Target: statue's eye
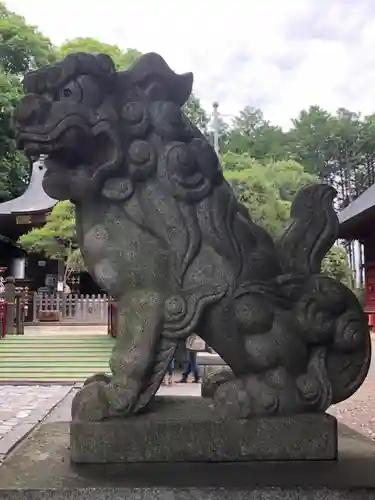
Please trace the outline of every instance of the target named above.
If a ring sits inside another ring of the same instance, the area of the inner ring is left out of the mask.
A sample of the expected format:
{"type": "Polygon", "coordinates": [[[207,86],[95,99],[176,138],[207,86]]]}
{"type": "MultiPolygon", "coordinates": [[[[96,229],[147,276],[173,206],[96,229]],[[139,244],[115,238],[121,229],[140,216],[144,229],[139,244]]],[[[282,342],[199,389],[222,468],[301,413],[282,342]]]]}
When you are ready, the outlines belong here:
{"type": "Polygon", "coordinates": [[[79,103],[82,99],[82,89],[80,85],[75,81],[70,81],[65,87],[60,90],[59,95],[59,100],[67,100],[79,103]]]}

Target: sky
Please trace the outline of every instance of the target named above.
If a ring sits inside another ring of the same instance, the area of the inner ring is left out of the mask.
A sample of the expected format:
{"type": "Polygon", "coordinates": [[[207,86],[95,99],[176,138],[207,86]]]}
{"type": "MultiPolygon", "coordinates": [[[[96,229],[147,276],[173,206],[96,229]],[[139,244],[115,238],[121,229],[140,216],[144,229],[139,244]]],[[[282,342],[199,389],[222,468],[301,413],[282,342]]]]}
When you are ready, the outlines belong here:
{"type": "Polygon", "coordinates": [[[27,22],[36,26],[57,45],[75,37],[93,37],[107,43],[115,44],[124,49],[131,47],[143,52],[159,52],[175,72],[193,71],[194,75],[194,90],[208,111],[212,110],[212,102],[218,101],[221,114],[228,118],[247,105],[261,108],[268,120],[285,128],[290,127],[290,119],[297,116],[301,109],[317,104],[333,112],[341,106],[367,115],[375,111],[375,0],[234,0],[219,2],[215,0],[96,0],[7,0],[7,7],[25,17],[27,22]]]}

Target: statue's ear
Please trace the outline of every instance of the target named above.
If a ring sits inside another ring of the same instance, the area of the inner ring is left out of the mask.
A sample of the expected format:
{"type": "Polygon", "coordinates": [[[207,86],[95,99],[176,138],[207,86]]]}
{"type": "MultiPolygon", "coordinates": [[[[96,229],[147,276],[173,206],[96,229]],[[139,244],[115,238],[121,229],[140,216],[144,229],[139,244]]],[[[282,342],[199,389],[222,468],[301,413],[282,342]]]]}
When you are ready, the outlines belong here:
{"type": "Polygon", "coordinates": [[[121,79],[125,86],[129,88],[133,85],[137,85],[145,89],[149,97],[153,100],[160,100],[167,99],[181,106],[185,103],[191,94],[193,83],[193,75],[191,72],[179,75],[172,70],[161,56],[155,53],[149,53],[142,56],[131,66],[121,74],[121,79]]]}

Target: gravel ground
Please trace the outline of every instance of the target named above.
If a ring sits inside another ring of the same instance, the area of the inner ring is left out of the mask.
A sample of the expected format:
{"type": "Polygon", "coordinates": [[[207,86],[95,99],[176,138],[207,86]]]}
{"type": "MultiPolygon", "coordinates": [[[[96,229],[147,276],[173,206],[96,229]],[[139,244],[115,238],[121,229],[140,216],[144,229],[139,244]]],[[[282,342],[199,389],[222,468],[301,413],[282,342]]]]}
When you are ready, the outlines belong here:
{"type": "Polygon", "coordinates": [[[375,334],[372,342],[373,354],[373,358],[369,373],[362,387],[349,399],[330,408],[329,412],[345,424],[362,433],[375,441],[375,334]]]}
{"type": "Polygon", "coordinates": [[[328,412],[335,416],[340,421],[365,435],[375,441],[375,377],[373,374],[372,377],[366,380],[364,384],[354,396],[347,400],[330,408],[328,412]]]}

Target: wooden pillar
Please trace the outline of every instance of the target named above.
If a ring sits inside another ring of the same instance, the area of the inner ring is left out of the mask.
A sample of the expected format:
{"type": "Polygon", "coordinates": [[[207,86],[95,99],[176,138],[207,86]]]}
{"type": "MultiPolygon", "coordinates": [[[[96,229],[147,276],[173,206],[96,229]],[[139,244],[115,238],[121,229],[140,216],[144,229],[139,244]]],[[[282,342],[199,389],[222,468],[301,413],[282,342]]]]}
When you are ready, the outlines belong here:
{"type": "Polygon", "coordinates": [[[18,291],[15,296],[15,333],[18,335],[23,335],[24,333],[24,295],[25,295],[22,291],[18,291]]]}
{"type": "Polygon", "coordinates": [[[15,306],[15,291],[16,293],[15,281],[13,277],[7,277],[5,280],[5,287],[4,298],[7,302],[7,306],[6,319],[5,327],[6,335],[14,333],[14,328],[15,306]]]}

